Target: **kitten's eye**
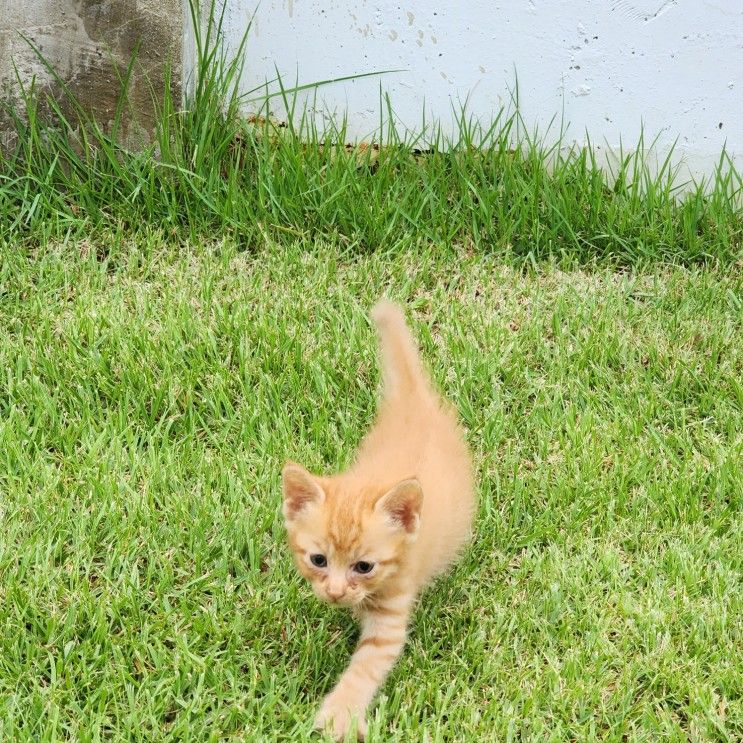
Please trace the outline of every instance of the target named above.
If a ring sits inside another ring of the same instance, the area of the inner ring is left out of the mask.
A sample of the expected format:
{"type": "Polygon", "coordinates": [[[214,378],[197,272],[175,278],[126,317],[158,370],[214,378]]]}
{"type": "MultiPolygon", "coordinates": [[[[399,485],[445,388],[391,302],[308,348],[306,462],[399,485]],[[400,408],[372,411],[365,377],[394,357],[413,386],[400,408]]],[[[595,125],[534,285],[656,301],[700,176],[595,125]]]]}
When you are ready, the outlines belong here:
{"type": "Polygon", "coordinates": [[[363,561],[358,561],[354,566],[355,572],[362,574],[368,574],[374,568],[374,563],[363,561]]]}
{"type": "Polygon", "coordinates": [[[323,568],[327,566],[327,560],[325,555],[320,554],[313,554],[310,556],[310,560],[313,565],[319,568],[323,568]]]}

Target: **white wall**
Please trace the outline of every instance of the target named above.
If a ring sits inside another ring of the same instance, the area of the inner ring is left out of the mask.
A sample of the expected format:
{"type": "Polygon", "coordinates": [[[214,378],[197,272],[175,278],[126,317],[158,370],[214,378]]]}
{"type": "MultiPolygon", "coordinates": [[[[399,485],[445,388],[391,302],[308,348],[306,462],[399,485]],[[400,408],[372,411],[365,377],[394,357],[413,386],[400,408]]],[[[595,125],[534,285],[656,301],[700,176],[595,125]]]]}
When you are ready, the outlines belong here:
{"type": "Polygon", "coordinates": [[[743,0],[358,0],[227,0],[227,41],[236,44],[254,13],[243,84],[246,91],[275,76],[275,65],[288,83],[303,82],[400,67],[405,71],[325,87],[318,96],[327,115],[349,114],[350,134],[357,139],[369,136],[379,125],[379,84],[390,94],[401,123],[419,130],[422,109],[450,124],[452,105],[468,99],[470,111],[486,120],[507,101],[517,73],[522,114],[529,125],[543,125],[564,110],[571,138],[582,143],[586,130],[598,146],[634,145],[643,122],[647,134],[660,134],[659,149],[663,154],[678,136],[677,155],[697,174],[711,171],[724,144],[740,161],[743,153],[743,0]]]}

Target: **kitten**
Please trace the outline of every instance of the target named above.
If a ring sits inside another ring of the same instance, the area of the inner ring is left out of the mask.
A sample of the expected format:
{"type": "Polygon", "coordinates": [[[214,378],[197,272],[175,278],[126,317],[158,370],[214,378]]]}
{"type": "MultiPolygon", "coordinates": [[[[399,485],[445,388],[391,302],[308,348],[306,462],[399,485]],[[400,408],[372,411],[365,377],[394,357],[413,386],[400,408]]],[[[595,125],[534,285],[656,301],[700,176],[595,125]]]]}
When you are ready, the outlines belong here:
{"type": "Polygon", "coordinates": [[[381,339],[383,394],[377,420],[361,444],[354,464],[347,471],[331,476],[316,476],[295,463],[287,463],[283,470],[283,510],[289,541],[299,572],[310,581],[317,596],[327,602],[352,609],[362,625],[359,641],[348,667],[332,691],[326,696],[315,720],[316,727],[329,729],[337,740],[343,739],[355,724],[360,738],[366,733],[364,712],[403,649],[411,611],[422,588],[453,561],[469,534],[475,503],[471,460],[453,409],[438,396],[422,366],[418,352],[399,306],[382,299],[371,312],[381,339]]]}

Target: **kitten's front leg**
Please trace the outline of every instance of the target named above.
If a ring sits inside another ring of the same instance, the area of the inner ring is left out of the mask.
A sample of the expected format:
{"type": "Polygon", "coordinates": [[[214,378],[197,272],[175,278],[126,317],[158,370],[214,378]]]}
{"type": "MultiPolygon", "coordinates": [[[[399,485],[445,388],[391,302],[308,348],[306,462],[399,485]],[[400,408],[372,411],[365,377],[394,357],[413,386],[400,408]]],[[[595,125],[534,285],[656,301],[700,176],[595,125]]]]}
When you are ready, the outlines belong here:
{"type": "Polygon", "coordinates": [[[329,729],[337,740],[342,740],[351,729],[353,719],[357,720],[357,731],[362,740],[366,732],[364,714],[366,709],[402,651],[405,642],[407,626],[413,602],[413,596],[402,594],[385,600],[371,609],[365,611],[361,619],[362,629],[358,644],[348,667],[332,691],[326,696],[315,720],[315,727],[329,729]]]}

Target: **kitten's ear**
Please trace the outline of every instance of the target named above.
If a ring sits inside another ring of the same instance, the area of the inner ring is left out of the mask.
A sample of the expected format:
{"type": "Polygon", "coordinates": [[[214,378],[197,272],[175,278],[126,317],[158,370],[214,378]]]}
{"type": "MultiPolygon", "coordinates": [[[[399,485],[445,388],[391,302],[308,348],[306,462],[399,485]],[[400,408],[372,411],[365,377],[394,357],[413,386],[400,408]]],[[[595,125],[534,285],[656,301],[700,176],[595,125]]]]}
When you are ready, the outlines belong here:
{"type": "Polygon", "coordinates": [[[318,504],[322,503],[325,498],[324,492],[313,476],[301,466],[292,462],[287,462],[282,470],[283,504],[283,512],[287,521],[294,519],[302,510],[313,503],[318,504]]]}
{"type": "Polygon", "coordinates": [[[396,526],[401,527],[410,535],[415,534],[418,530],[423,499],[423,493],[419,481],[414,478],[401,481],[379,499],[375,505],[375,510],[385,513],[396,526]]]}

